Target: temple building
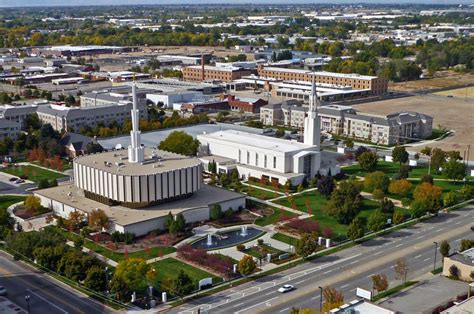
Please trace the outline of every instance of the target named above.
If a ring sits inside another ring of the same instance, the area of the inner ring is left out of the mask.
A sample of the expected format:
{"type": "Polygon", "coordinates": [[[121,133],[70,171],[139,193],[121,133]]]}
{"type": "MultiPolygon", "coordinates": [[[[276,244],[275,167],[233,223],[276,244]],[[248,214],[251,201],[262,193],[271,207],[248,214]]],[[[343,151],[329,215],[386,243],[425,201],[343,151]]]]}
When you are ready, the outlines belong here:
{"type": "Polygon", "coordinates": [[[73,162],[73,172],[74,176],[72,181],[52,188],[38,190],[33,193],[40,198],[43,206],[51,208],[56,215],[66,218],[74,211],[82,211],[86,216],[94,209],[103,209],[110,220],[109,232],[130,232],[140,236],[157,229],[164,230],[166,217],[170,211],[174,216],[182,212],[187,223],[209,220],[211,208],[218,203],[223,211],[230,209],[236,210],[245,207],[245,195],[203,184],[202,179],[202,164],[199,159],[146,147],[141,142],[141,133],[139,129],[139,112],[134,85],[133,88],[132,129],[130,133],[131,143],[127,150],[117,150],[76,157],[73,162]]]}

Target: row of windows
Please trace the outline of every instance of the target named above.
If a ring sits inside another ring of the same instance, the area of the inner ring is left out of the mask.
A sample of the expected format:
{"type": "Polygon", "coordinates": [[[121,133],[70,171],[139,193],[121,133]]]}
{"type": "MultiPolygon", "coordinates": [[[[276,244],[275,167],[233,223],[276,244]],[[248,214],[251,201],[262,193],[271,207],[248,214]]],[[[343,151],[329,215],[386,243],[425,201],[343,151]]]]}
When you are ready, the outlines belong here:
{"type": "MultiPolygon", "coordinates": [[[[255,152],[255,166],[259,167],[259,154],[255,152]]],[[[250,153],[248,150],[246,153],[246,164],[250,165],[250,153]]],[[[267,168],[268,166],[268,159],[267,155],[264,154],[264,168],[267,168]]],[[[274,170],[277,166],[277,160],[276,156],[273,156],[273,168],[274,170]]],[[[242,161],[242,153],[240,149],[239,150],[238,160],[240,164],[242,161]]]]}

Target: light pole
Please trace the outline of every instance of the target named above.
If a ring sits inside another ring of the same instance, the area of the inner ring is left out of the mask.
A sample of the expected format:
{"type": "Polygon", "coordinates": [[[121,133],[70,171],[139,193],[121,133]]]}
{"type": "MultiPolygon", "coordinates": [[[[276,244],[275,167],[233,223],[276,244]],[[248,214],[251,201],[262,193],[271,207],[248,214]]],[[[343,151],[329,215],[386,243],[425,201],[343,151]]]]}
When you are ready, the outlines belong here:
{"type": "Polygon", "coordinates": [[[436,260],[437,246],[438,244],[435,240],[433,243],[435,246],[434,254],[434,258],[433,273],[436,269],[436,260]]]}
{"type": "Polygon", "coordinates": [[[320,312],[322,313],[323,296],[323,288],[320,286],[318,287],[320,291],[320,312]]]}
{"type": "Polygon", "coordinates": [[[29,294],[28,293],[25,297],[25,300],[27,304],[27,312],[30,313],[30,309],[29,304],[30,298],[31,298],[29,294]]]}

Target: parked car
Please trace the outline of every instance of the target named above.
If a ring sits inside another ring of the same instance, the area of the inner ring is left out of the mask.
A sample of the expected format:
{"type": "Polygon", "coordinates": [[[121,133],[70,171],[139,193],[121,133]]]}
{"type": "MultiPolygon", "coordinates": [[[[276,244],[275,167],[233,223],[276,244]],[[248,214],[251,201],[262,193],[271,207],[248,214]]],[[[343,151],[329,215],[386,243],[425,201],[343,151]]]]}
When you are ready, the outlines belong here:
{"type": "Polygon", "coordinates": [[[278,289],[278,292],[283,293],[285,293],[293,290],[295,286],[287,284],[285,285],[284,285],[278,289]]]}
{"type": "Polygon", "coordinates": [[[0,296],[2,296],[7,295],[7,291],[5,287],[0,285],[0,296]]]}
{"type": "Polygon", "coordinates": [[[14,177],[12,177],[8,180],[11,182],[18,180],[20,178],[14,177]]]}

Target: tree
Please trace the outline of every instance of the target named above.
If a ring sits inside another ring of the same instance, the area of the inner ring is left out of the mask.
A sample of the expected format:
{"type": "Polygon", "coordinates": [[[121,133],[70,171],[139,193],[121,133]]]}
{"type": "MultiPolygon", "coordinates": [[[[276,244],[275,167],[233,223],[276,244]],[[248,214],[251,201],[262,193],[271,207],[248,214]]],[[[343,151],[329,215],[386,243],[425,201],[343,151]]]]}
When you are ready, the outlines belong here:
{"type": "Polygon", "coordinates": [[[409,177],[409,173],[411,169],[411,167],[409,165],[403,164],[399,166],[401,167],[400,168],[399,171],[396,177],[396,179],[405,179],[409,177]]]}
{"type": "Polygon", "coordinates": [[[82,249],[84,243],[84,239],[81,237],[76,237],[73,242],[74,243],[74,247],[79,250],[83,250],[82,249]]]}
{"type": "Polygon", "coordinates": [[[350,240],[354,241],[360,238],[364,235],[364,227],[362,219],[361,219],[357,217],[349,224],[347,231],[347,236],[350,240]]]}
{"type": "Polygon", "coordinates": [[[386,216],[380,209],[379,209],[375,211],[368,217],[367,228],[372,231],[375,232],[382,230],[385,226],[387,221],[386,216]]]}
{"type": "Polygon", "coordinates": [[[218,204],[214,204],[211,210],[210,216],[211,220],[216,220],[220,218],[221,214],[221,206],[218,204]]]}
{"type": "Polygon", "coordinates": [[[38,189],[44,189],[49,187],[49,183],[48,179],[44,178],[45,179],[41,179],[38,183],[38,189]]]}
{"type": "Polygon", "coordinates": [[[107,289],[107,285],[106,278],[107,280],[106,271],[102,267],[96,266],[92,266],[86,270],[86,277],[84,281],[84,286],[95,291],[99,292],[106,291],[107,289]]]}
{"type": "Polygon", "coordinates": [[[462,239],[459,251],[462,252],[463,252],[473,247],[474,247],[474,240],[466,239],[462,239]]]}
{"type": "Polygon", "coordinates": [[[446,152],[438,148],[435,148],[431,150],[431,165],[435,172],[439,172],[439,168],[441,168],[444,164],[446,162],[447,154],[446,152]]]}
{"type": "Polygon", "coordinates": [[[173,282],[173,289],[178,295],[183,296],[192,292],[195,288],[194,284],[191,277],[181,269],[180,269],[178,273],[177,277],[173,282]]]}
{"type": "Polygon", "coordinates": [[[348,224],[356,217],[360,210],[362,205],[362,199],[359,188],[356,182],[349,180],[347,181],[343,181],[340,183],[338,188],[334,190],[332,194],[328,206],[322,209],[328,214],[336,218],[337,221],[344,224],[348,224]]]}
{"type": "Polygon", "coordinates": [[[405,218],[403,214],[403,213],[399,212],[401,211],[396,211],[393,216],[393,223],[397,225],[403,222],[405,218]]]}
{"type": "Polygon", "coordinates": [[[240,274],[244,276],[250,275],[252,273],[256,270],[257,266],[252,256],[248,255],[244,255],[238,263],[237,267],[240,274]]]}
{"type": "Polygon", "coordinates": [[[399,259],[398,259],[395,265],[394,270],[397,274],[397,278],[403,280],[404,284],[406,283],[406,280],[408,269],[407,263],[405,259],[403,258],[399,259]]]}
{"type": "Polygon", "coordinates": [[[408,180],[404,179],[399,179],[401,180],[395,180],[391,182],[388,188],[388,190],[391,194],[395,194],[400,196],[403,197],[407,197],[413,186],[408,180]]]}
{"type": "Polygon", "coordinates": [[[344,302],[344,297],[342,292],[337,290],[336,289],[329,286],[327,286],[323,288],[323,296],[325,303],[324,301],[323,308],[323,313],[327,313],[332,309],[341,306],[344,302]]]}
{"type": "Polygon", "coordinates": [[[86,153],[88,154],[92,154],[99,153],[104,151],[104,149],[101,144],[100,144],[96,142],[91,142],[86,145],[86,153]]]}
{"type": "Polygon", "coordinates": [[[117,278],[122,282],[132,291],[141,291],[146,288],[146,284],[145,277],[150,267],[144,259],[138,258],[130,258],[121,260],[117,266],[114,274],[113,279],[117,278]]]}
{"type": "Polygon", "coordinates": [[[361,168],[366,171],[370,172],[375,171],[378,161],[378,157],[376,153],[374,152],[364,152],[357,159],[361,168]]]}
{"type": "Polygon", "coordinates": [[[450,246],[447,240],[443,240],[440,244],[439,251],[442,256],[445,257],[449,256],[450,250],[450,246]]]}
{"type": "Polygon", "coordinates": [[[393,202],[389,199],[385,197],[385,198],[382,199],[380,203],[380,210],[384,213],[393,213],[395,207],[393,202]]]}
{"type": "Polygon", "coordinates": [[[394,162],[399,162],[400,166],[402,163],[406,163],[408,161],[409,155],[404,146],[396,146],[392,151],[392,157],[394,162]]]}
{"type": "Polygon", "coordinates": [[[454,264],[452,264],[449,269],[450,276],[455,279],[459,279],[459,276],[460,272],[458,267],[454,264]]]}
{"type": "Polygon", "coordinates": [[[374,189],[372,193],[374,199],[378,200],[382,200],[385,196],[385,193],[380,189],[374,189]]]}
{"type": "Polygon", "coordinates": [[[462,199],[464,200],[468,200],[474,198],[474,187],[470,185],[465,185],[460,189],[459,193],[462,199]]]}
{"type": "Polygon", "coordinates": [[[433,185],[434,181],[432,175],[428,174],[424,174],[420,179],[420,183],[428,183],[432,185],[433,185]]]}
{"type": "Polygon", "coordinates": [[[190,156],[196,156],[198,149],[200,144],[198,140],[193,138],[192,136],[182,131],[172,131],[165,140],[161,141],[159,145],[159,149],[172,152],[183,155],[190,156]]]}
{"type": "Polygon", "coordinates": [[[34,212],[38,211],[41,207],[41,202],[40,198],[36,196],[31,195],[27,197],[24,202],[24,205],[26,209],[34,212]]]}
{"type": "Polygon", "coordinates": [[[375,172],[368,173],[365,177],[364,183],[364,187],[369,191],[372,192],[376,189],[379,189],[383,191],[383,192],[387,192],[390,183],[390,179],[389,178],[384,172],[378,171],[373,171],[375,172]]]}
{"type": "Polygon", "coordinates": [[[181,213],[179,213],[176,217],[175,221],[176,227],[177,232],[180,233],[184,232],[186,224],[186,222],[183,214],[181,213]]]}
{"type": "Polygon", "coordinates": [[[366,152],[369,152],[370,151],[367,147],[363,146],[359,146],[355,152],[355,154],[354,155],[356,160],[358,160],[359,156],[366,152]]]}
{"type": "Polygon", "coordinates": [[[417,203],[421,206],[428,212],[432,213],[436,213],[441,207],[441,198],[442,190],[440,187],[434,186],[428,183],[422,183],[417,186],[413,194],[414,200],[415,201],[411,203],[417,203]]]}
{"type": "Polygon", "coordinates": [[[345,139],[343,142],[343,143],[347,148],[351,148],[351,150],[354,146],[354,141],[351,139],[345,139]]]}
{"type": "Polygon", "coordinates": [[[372,279],[374,289],[379,293],[386,290],[388,287],[388,280],[385,274],[376,274],[371,277],[372,279]]]}
{"type": "Polygon", "coordinates": [[[332,177],[328,176],[324,176],[322,177],[317,182],[317,186],[319,193],[320,193],[327,198],[329,198],[335,187],[334,181],[332,177]]]}
{"type": "Polygon", "coordinates": [[[448,162],[444,163],[442,172],[445,177],[449,179],[455,180],[462,180],[466,174],[467,165],[458,161],[455,159],[450,159],[448,162]]]}
{"type": "Polygon", "coordinates": [[[456,191],[450,191],[443,196],[443,203],[445,207],[449,207],[454,205],[459,202],[460,197],[459,193],[456,191]]]}
{"type": "Polygon", "coordinates": [[[80,224],[85,220],[85,215],[81,212],[76,210],[69,213],[68,217],[68,221],[69,225],[72,229],[77,229],[80,224]]]}
{"type": "Polygon", "coordinates": [[[109,218],[102,209],[93,209],[89,214],[89,227],[100,231],[107,230],[109,226],[110,220],[109,222],[109,218]]]}
{"type": "Polygon", "coordinates": [[[312,235],[308,233],[304,233],[298,241],[297,240],[296,247],[296,253],[304,258],[305,258],[310,255],[317,249],[316,240],[312,235]]]}

